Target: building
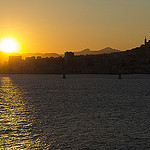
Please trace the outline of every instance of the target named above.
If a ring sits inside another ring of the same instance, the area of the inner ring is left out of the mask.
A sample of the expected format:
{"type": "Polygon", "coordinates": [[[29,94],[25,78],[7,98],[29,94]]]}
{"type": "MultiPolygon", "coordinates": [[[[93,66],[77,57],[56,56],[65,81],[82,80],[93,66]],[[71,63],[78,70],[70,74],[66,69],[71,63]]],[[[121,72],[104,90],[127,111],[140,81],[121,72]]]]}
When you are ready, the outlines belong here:
{"type": "Polygon", "coordinates": [[[22,64],[22,60],[23,62],[22,57],[23,56],[9,56],[9,72],[12,73],[16,73],[20,72],[22,68],[21,69],[22,64]]]}
{"type": "Polygon", "coordinates": [[[68,66],[73,66],[74,64],[74,57],[75,57],[73,52],[65,52],[64,61],[65,59],[65,64],[68,66]]]}
{"type": "Polygon", "coordinates": [[[9,56],[9,65],[13,66],[12,65],[14,66],[19,65],[22,61],[22,56],[9,56]]]}
{"type": "Polygon", "coordinates": [[[144,45],[146,46],[150,46],[150,39],[148,42],[146,37],[145,35],[144,45]]]}

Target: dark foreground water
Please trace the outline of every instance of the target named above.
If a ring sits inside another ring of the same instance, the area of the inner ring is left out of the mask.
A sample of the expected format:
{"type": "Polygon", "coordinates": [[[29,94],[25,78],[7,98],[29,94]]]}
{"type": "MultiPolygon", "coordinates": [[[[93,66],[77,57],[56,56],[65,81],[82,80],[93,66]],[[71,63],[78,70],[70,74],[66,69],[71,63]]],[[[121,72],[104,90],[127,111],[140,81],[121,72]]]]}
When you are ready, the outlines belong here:
{"type": "Polygon", "coordinates": [[[108,75],[68,75],[66,80],[62,79],[62,75],[0,75],[0,149],[27,149],[25,150],[34,149],[54,149],[70,150],[74,149],[85,150],[111,150],[115,149],[122,150],[145,150],[150,149],[150,75],[125,75],[122,80],[117,80],[118,76],[108,75]]]}

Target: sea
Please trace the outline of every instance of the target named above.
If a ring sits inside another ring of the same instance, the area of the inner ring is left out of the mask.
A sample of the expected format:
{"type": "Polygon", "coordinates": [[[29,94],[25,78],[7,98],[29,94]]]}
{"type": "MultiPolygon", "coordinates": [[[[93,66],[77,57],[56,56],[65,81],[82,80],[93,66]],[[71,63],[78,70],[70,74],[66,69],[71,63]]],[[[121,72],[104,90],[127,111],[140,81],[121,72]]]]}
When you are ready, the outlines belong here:
{"type": "Polygon", "coordinates": [[[150,75],[139,74],[127,75],[122,75],[122,79],[119,80],[117,75],[82,74],[66,75],[66,79],[62,79],[62,75],[40,74],[1,74],[0,77],[0,150],[82,150],[150,150],[150,75]]]}

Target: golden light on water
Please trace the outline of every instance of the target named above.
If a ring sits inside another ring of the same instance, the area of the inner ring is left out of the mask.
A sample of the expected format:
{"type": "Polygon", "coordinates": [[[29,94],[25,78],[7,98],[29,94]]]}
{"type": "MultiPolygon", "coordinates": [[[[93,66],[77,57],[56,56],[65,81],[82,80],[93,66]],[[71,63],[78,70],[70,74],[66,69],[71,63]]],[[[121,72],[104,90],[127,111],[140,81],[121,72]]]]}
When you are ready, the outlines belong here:
{"type": "Polygon", "coordinates": [[[17,41],[18,40],[13,37],[4,37],[6,38],[2,38],[0,42],[0,50],[6,53],[14,53],[14,52],[18,53],[21,49],[21,44],[17,41]]]}
{"type": "Polygon", "coordinates": [[[28,116],[29,110],[27,109],[27,105],[25,101],[21,92],[21,91],[14,86],[12,80],[8,77],[1,77],[0,80],[0,91],[1,95],[0,100],[0,133],[1,131],[0,138],[0,145],[1,143],[0,149],[26,149],[30,149],[33,147],[39,147],[41,142],[37,134],[31,133],[34,129],[33,125],[34,123],[34,118],[32,118],[29,114],[28,116]]]}

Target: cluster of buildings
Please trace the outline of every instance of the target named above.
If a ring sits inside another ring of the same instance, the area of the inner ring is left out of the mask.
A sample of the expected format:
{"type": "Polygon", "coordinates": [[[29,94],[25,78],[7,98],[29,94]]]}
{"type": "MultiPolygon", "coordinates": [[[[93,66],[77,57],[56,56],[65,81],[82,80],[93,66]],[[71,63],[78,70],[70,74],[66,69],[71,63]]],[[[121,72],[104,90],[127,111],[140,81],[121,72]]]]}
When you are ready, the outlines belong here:
{"type": "Polygon", "coordinates": [[[64,56],[65,57],[56,57],[58,58],[50,57],[42,58],[41,56],[33,57],[35,56],[30,57],[26,57],[25,60],[21,58],[23,57],[21,56],[9,56],[9,60],[7,64],[6,62],[3,67],[2,69],[1,67],[1,73],[61,73],[65,71],[66,72],[74,73],[75,72],[82,72],[83,68],[87,66],[87,64],[86,57],[82,56],[75,56],[73,52],[66,52],[64,56]]]}
{"type": "Polygon", "coordinates": [[[116,73],[121,70],[122,70],[123,73],[150,73],[150,39],[148,42],[146,37],[145,36],[144,44],[134,49],[125,51],[123,52],[107,54],[97,55],[85,55],[75,56],[73,52],[66,52],[63,57],[49,57],[43,58],[39,56],[35,57],[26,57],[26,60],[22,59],[22,56],[10,56],[9,59],[8,63],[5,63],[3,67],[0,69],[0,73],[41,73],[52,74],[71,73],[116,73]]]}

